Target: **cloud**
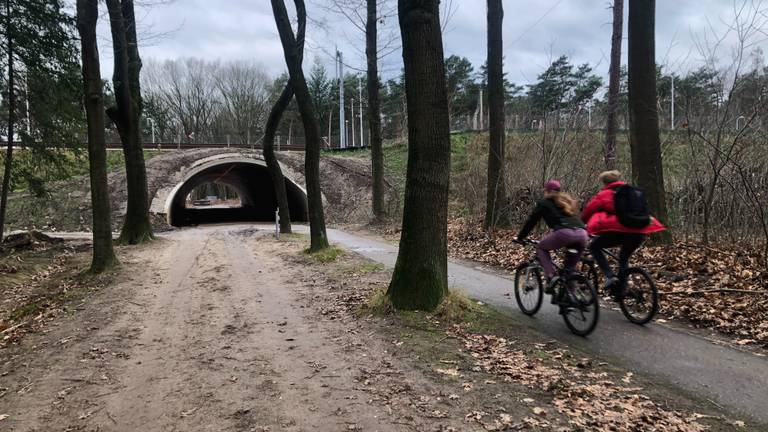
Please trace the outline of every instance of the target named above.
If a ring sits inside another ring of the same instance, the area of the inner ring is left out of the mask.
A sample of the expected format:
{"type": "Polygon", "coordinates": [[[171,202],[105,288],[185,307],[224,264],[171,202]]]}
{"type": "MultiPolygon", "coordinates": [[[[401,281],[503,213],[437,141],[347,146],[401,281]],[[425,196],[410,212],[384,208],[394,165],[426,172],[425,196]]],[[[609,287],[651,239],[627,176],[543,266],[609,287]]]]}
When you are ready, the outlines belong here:
{"type": "MultiPolygon", "coordinates": [[[[213,60],[247,60],[262,63],[270,74],[278,75],[286,68],[269,1],[237,0],[178,0],[139,11],[141,34],[163,36],[147,39],[141,48],[142,56],[159,60],[186,57],[198,57],[213,60]]],[[[504,36],[506,69],[512,81],[522,85],[533,82],[553,58],[566,53],[574,63],[590,63],[602,76],[607,74],[610,46],[612,13],[609,0],[517,0],[505,2],[504,36]]],[[[730,0],[657,0],[657,60],[673,70],[685,71],[697,67],[700,63],[694,35],[703,33],[710,24],[720,30],[733,14],[733,5],[730,0]]],[[[329,13],[318,5],[329,0],[311,0],[308,4],[311,22],[308,32],[307,65],[317,58],[333,71],[333,53],[336,46],[343,50],[350,66],[364,68],[362,33],[343,18],[329,13]]],[[[483,0],[462,0],[452,2],[458,8],[448,24],[444,39],[445,54],[467,56],[478,68],[486,59],[486,8],[483,0]]],[[[391,76],[399,72],[401,65],[400,51],[396,50],[383,62],[382,73],[391,76]]],[[[111,73],[111,58],[107,36],[102,44],[103,68],[106,74],[111,73]]],[[[101,35],[108,36],[107,24],[102,22],[101,35]]],[[[387,25],[396,25],[396,17],[389,17],[387,25]]],[[[390,31],[397,33],[397,27],[391,27],[390,31]]],[[[626,25],[624,52],[626,56],[626,25]]]]}

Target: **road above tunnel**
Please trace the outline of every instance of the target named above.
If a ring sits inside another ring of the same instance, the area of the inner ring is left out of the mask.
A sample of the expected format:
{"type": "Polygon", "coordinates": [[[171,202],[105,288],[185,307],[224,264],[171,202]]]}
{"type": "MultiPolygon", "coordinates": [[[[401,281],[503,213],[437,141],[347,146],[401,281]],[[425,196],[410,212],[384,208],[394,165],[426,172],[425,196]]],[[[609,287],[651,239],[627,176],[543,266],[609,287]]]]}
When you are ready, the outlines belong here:
{"type": "MultiPolygon", "coordinates": [[[[449,284],[454,288],[459,288],[475,299],[488,303],[516,318],[522,325],[529,326],[567,345],[584,349],[607,360],[616,361],[631,369],[692,393],[715,404],[751,417],[762,422],[768,422],[768,360],[752,353],[717,344],[696,333],[655,323],[644,326],[630,324],[619,312],[603,309],[597,329],[589,338],[580,338],[571,334],[565,326],[555,307],[547,302],[534,319],[520,313],[512,297],[507,295],[512,292],[513,281],[505,274],[451,259],[449,263],[449,284]]],[[[389,243],[330,228],[328,234],[331,241],[389,267],[394,267],[397,255],[397,247],[389,243]]],[[[306,226],[294,226],[297,232],[309,232],[306,226]]]]}

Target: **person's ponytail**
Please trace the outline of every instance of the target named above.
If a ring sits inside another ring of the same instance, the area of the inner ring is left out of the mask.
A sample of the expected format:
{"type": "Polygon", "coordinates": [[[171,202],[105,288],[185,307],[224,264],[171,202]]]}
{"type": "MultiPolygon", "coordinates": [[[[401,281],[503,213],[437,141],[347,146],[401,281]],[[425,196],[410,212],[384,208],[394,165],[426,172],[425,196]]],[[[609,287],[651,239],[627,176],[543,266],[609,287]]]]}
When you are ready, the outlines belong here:
{"type": "Polygon", "coordinates": [[[577,200],[570,195],[566,193],[557,191],[552,198],[557,207],[561,209],[566,216],[573,216],[577,213],[578,209],[578,204],[577,200]]]}

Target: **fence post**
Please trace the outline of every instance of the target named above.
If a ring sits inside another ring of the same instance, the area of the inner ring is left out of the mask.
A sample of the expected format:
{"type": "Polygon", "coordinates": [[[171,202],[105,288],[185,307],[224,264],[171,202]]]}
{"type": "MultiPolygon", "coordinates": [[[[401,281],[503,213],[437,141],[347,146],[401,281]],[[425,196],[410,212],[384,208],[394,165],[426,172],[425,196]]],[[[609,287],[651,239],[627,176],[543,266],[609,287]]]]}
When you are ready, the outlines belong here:
{"type": "Polygon", "coordinates": [[[279,207],[278,207],[275,212],[275,233],[276,239],[280,240],[280,224],[279,207]]]}

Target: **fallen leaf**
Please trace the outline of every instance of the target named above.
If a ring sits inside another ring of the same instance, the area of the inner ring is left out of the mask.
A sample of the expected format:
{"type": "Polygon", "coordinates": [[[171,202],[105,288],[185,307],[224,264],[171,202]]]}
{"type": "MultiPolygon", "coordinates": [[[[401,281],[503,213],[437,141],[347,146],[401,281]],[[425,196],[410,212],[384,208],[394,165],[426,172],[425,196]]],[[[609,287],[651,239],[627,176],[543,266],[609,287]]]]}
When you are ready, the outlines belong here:
{"type": "Polygon", "coordinates": [[[437,368],[435,371],[441,374],[454,377],[458,377],[459,375],[458,369],[454,368],[444,369],[437,368]]]}

